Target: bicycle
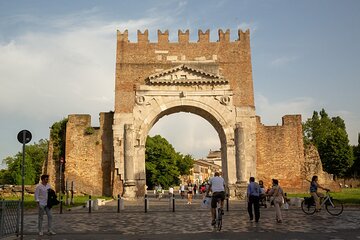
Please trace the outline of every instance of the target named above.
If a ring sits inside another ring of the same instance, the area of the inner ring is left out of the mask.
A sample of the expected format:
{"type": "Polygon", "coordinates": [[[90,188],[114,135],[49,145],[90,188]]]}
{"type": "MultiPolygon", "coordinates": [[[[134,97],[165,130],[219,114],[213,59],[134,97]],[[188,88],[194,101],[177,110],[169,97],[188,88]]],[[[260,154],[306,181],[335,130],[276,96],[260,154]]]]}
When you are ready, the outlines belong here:
{"type": "MultiPolygon", "coordinates": [[[[330,196],[329,191],[326,191],[326,195],[323,199],[321,205],[322,208],[325,204],[325,208],[330,215],[336,216],[340,215],[343,211],[343,204],[338,200],[334,199],[330,196]]],[[[311,197],[304,197],[304,199],[301,204],[301,208],[304,213],[310,215],[314,214],[316,210],[314,197],[313,199],[312,195],[311,197]]]]}
{"type": "Polygon", "coordinates": [[[222,220],[223,210],[221,208],[221,200],[219,197],[217,200],[216,216],[215,221],[214,230],[221,231],[222,225],[222,220]]]}

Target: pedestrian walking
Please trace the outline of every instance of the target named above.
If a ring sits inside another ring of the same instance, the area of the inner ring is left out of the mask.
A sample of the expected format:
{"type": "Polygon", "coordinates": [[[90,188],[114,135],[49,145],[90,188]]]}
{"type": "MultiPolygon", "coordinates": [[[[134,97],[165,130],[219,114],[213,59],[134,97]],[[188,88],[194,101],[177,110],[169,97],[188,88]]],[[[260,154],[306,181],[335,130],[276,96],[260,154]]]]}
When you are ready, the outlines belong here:
{"type": "Polygon", "coordinates": [[[174,189],[171,185],[169,188],[169,197],[172,197],[174,192],[174,189]]]}
{"type": "Polygon", "coordinates": [[[258,222],[260,217],[259,201],[260,193],[260,188],[259,184],[255,182],[255,178],[254,177],[250,177],[248,186],[247,191],[248,210],[249,218],[250,216],[250,221],[253,221],[253,210],[252,210],[254,207],[255,221],[256,222],[258,222]]]}
{"type": "Polygon", "coordinates": [[[184,184],[181,184],[180,189],[180,193],[182,200],[184,198],[185,192],[185,188],[184,184]]]}
{"type": "Polygon", "coordinates": [[[187,204],[192,204],[193,192],[193,186],[191,182],[188,183],[188,188],[187,197],[188,201],[187,204]]]}
{"type": "Polygon", "coordinates": [[[268,194],[273,201],[274,203],[276,215],[276,220],[278,223],[282,223],[283,220],[281,211],[281,207],[284,202],[284,193],[282,188],[280,187],[277,179],[272,179],[273,186],[269,192],[268,194]]]}
{"type": "Polygon", "coordinates": [[[46,175],[46,174],[41,176],[41,182],[36,186],[35,191],[35,200],[38,206],[38,233],[41,237],[43,234],[42,226],[43,224],[43,217],[46,212],[48,223],[48,235],[53,235],[57,234],[53,231],[52,226],[52,215],[51,206],[48,206],[48,193],[51,189],[51,187],[49,183],[48,184],[49,179],[49,175],[46,175]]]}
{"type": "Polygon", "coordinates": [[[198,188],[196,183],[195,182],[193,189],[193,197],[195,200],[197,192],[197,188],[198,188]]]}

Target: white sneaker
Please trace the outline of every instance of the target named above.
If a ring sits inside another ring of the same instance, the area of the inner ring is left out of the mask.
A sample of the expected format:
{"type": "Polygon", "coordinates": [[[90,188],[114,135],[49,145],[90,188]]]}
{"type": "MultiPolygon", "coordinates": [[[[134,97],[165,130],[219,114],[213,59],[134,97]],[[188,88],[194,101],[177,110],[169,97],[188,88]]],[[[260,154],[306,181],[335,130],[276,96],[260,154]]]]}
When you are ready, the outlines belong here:
{"type": "Polygon", "coordinates": [[[43,232],[41,230],[39,233],[39,236],[43,236],[43,232]]]}
{"type": "Polygon", "coordinates": [[[47,234],[51,235],[55,235],[57,234],[53,231],[51,230],[47,232],[49,233],[47,234]]]}

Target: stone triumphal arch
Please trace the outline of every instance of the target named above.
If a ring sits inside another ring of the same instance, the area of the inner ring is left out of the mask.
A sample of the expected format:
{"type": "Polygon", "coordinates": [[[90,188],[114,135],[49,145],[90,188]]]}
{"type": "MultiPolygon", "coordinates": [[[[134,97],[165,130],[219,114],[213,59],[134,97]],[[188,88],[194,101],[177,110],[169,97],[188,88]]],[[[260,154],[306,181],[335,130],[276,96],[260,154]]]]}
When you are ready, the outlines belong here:
{"type": "Polygon", "coordinates": [[[50,137],[48,160],[44,164],[43,171],[52,175],[53,183],[57,189],[74,183],[76,192],[88,194],[114,196],[121,194],[127,198],[142,197],[145,193],[145,142],[150,129],[163,116],[179,112],[189,112],[200,116],[208,121],[218,133],[221,145],[222,173],[229,186],[231,195],[242,195],[247,180],[251,176],[262,179],[267,186],[273,177],[279,179],[285,190],[303,190],[308,187],[307,179],[314,173],[327,178],[321,167],[321,162],[316,151],[304,151],[301,119],[301,115],[287,115],[282,118],[282,125],[266,126],[261,123],[260,117],[255,115],[254,96],[249,31],[238,31],[236,41],[230,41],[230,31],[218,30],[218,41],[210,42],[210,32],[198,31],[198,41],[189,42],[189,31],[178,31],[178,41],[169,42],[169,33],[158,31],[158,42],[149,42],[147,29],[144,33],[137,32],[137,42],[129,42],[127,31],[117,33],[115,89],[115,106],[114,111],[100,113],[100,127],[92,127],[90,114],[70,114],[66,121],[66,133],[58,137],[64,137],[64,148],[61,152],[65,160],[64,166],[60,168],[59,151],[53,151],[60,146],[50,137]]]}
{"type": "Polygon", "coordinates": [[[152,43],[148,42],[148,32],[138,32],[138,43],[129,43],[127,30],[123,33],[118,32],[116,74],[115,108],[113,125],[114,153],[115,168],[119,169],[124,181],[124,196],[131,198],[139,194],[145,186],[145,143],[149,130],[162,116],[178,112],[189,112],[200,116],[210,122],[217,132],[221,141],[222,169],[224,177],[232,190],[238,185],[245,182],[251,174],[256,174],[256,148],[255,141],[256,123],[254,103],[250,50],[249,32],[238,31],[238,39],[230,43],[230,32],[220,30],[218,42],[209,42],[209,31],[205,32],[199,31],[199,40],[195,43],[189,42],[189,31],[178,33],[178,42],[170,43],[168,37],[168,32],[162,33],[158,30],[158,43],[152,43]]]}

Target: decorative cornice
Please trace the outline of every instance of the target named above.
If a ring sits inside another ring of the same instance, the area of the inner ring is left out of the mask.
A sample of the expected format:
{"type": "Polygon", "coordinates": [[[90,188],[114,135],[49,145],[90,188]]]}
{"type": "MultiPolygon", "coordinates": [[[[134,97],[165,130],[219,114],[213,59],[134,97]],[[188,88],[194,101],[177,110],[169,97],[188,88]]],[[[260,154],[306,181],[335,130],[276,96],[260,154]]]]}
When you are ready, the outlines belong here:
{"type": "Polygon", "coordinates": [[[203,84],[207,84],[211,85],[214,84],[219,85],[228,84],[228,80],[225,79],[221,76],[203,71],[203,70],[192,67],[185,64],[181,64],[181,65],[174,67],[155,74],[150,75],[145,81],[150,85],[182,85],[203,84]],[[179,72],[180,76],[173,73],[179,72]]]}

